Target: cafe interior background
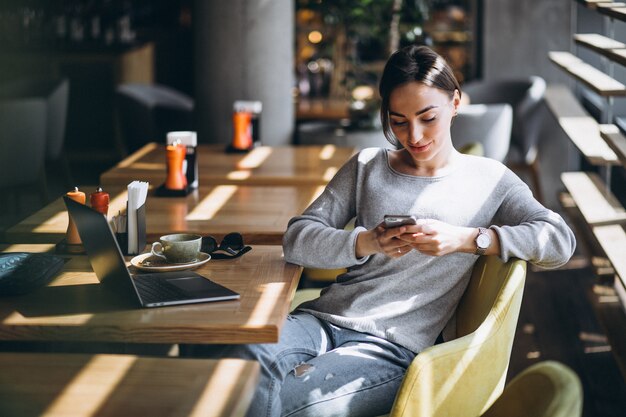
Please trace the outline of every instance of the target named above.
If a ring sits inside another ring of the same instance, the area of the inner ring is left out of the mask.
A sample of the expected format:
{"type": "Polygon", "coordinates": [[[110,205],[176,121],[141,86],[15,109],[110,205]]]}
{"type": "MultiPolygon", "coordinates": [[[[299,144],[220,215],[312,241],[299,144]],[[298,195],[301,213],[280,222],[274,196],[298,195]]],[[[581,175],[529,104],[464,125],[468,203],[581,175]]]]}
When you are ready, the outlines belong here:
{"type": "MultiPolygon", "coordinates": [[[[621,132],[626,126],[624,99],[601,96],[548,58],[551,51],[569,51],[592,66],[626,84],[625,66],[609,64],[605,57],[574,42],[574,33],[598,33],[626,43],[626,22],[609,18],[585,1],[563,0],[340,0],[251,1],[127,0],[3,0],[0,4],[0,103],[10,100],[12,88],[24,78],[63,79],[69,81],[68,105],[59,122],[65,126],[61,151],[46,156],[43,164],[32,163],[44,150],[21,146],[20,135],[11,136],[0,126],[1,189],[0,230],[14,224],[78,184],[97,184],[99,175],[146,142],[166,140],[159,132],[129,138],[119,107],[119,87],[130,84],[158,85],[173,90],[181,108],[192,116],[169,130],[197,130],[199,143],[231,143],[234,100],[261,100],[260,140],[268,146],[319,144],[323,143],[354,146],[386,146],[377,117],[377,82],[389,52],[413,42],[431,46],[447,59],[461,83],[540,76],[551,86],[565,86],[584,110],[599,123],[614,123],[621,132]],[[340,116],[318,113],[320,105],[342,112],[340,116]],[[24,184],[21,177],[33,178],[24,184]]],[[[625,162],[606,165],[590,163],[559,123],[559,103],[555,107],[546,103],[538,148],[538,163],[544,204],[566,216],[578,233],[579,249],[568,267],[553,274],[539,270],[529,282],[511,365],[511,376],[539,359],[557,359],[571,366],[581,377],[585,391],[585,415],[621,416],[626,408],[625,392],[626,327],[622,308],[612,328],[607,326],[590,298],[595,286],[613,282],[615,272],[583,227],[576,227],[560,176],[562,172],[593,171],[605,180],[618,205],[626,205],[625,162]]],[[[528,172],[518,173],[531,184],[528,172]]]]}

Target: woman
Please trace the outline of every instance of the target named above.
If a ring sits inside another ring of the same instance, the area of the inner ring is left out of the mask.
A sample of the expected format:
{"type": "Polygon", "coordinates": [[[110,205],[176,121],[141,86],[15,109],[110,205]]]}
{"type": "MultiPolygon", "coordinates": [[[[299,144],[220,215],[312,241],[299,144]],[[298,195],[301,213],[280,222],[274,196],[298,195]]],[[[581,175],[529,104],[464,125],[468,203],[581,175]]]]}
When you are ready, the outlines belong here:
{"type": "Polygon", "coordinates": [[[302,305],[289,316],[278,343],[237,347],[237,354],[261,362],[262,376],[248,416],[324,416],[328,415],[375,416],[389,411],[406,369],[417,353],[434,343],[453,313],[467,285],[475,260],[481,255],[498,255],[505,261],[514,256],[546,268],[557,267],[568,261],[575,247],[575,237],[561,217],[537,202],[526,185],[501,163],[484,158],[460,154],[452,146],[450,127],[461,100],[461,90],[450,69],[441,57],[426,47],[411,46],[395,52],[386,64],[380,84],[381,116],[385,135],[399,150],[365,149],[343,166],[318,199],[301,215],[290,220],[283,244],[286,261],[309,267],[349,269],[318,298],[302,305]],[[381,224],[384,214],[410,214],[419,218],[416,225],[386,228],[381,224]],[[343,226],[356,217],[355,230],[346,232],[343,226]]]}

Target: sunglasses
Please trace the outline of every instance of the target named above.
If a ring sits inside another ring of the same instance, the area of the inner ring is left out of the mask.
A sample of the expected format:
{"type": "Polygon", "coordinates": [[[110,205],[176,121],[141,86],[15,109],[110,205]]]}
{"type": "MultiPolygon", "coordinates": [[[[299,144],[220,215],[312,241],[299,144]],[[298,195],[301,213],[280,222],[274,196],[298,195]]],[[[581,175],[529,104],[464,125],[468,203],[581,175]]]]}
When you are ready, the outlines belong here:
{"type": "Polygon", "coordinates": [[[244,245],[242,234],[235,232],[225,235],[221,242],[218,244],[215,238],[211,236],[206,236],[202,238],[202,251],[211,255],[212,259],[224,259],[237,258],[253,249],[249,246],[244,245]]]}

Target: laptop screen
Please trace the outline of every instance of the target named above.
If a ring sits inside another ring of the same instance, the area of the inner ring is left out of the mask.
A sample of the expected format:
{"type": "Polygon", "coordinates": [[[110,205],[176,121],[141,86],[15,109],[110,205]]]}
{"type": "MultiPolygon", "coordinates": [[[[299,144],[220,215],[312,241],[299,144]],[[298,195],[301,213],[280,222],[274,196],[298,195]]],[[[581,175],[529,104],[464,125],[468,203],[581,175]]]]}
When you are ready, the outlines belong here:
{"type": "Polygon", "coordinates": [[[75,222],[82,242],[98,280],[103,284],[109,287],[126,291],[131,291],[135,293],[127,267],[117,241],[111,229],[105,216],[87,206],[74,201],[68,197],[64,196],[65,203],[72,218],[75,222]]]}

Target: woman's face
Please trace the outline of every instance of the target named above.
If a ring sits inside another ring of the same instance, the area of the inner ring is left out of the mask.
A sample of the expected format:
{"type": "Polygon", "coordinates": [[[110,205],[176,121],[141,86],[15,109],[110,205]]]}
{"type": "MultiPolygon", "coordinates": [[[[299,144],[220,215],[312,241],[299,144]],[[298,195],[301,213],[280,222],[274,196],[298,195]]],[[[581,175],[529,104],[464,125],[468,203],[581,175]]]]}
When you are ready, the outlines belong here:
{"type": "Polygon", "coordinates": [[[442,90],[427,86],[419,82],[410,82],[401,85],[392,91],[389,100],[389,122],[392,132],[407,151],[417,166],[427,166],[431,168],[438,168],[446,164],[449,155],[453,148],[450,133],[451,120],[455,114],[460,102],[459,94],[456,90],[452,99],[442,90]]]}

